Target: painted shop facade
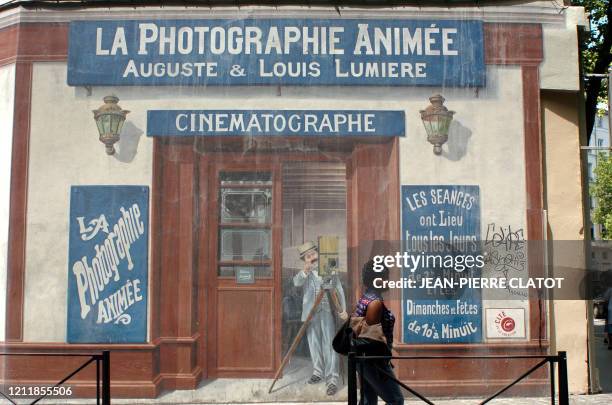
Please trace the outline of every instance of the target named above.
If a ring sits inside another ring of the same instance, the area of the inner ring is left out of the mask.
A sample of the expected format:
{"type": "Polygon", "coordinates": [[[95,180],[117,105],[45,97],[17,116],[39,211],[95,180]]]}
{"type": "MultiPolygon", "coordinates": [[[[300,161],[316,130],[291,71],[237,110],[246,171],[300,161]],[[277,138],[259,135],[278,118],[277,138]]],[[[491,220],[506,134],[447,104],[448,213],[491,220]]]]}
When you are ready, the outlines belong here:
{"type": "MultiPolygon", "coordinates": [[[[0,44],[1,222],[1,334],[3,351],[72,353],[110,348],[113,397],[153,398],[179,389],[207,393],[202,381],[223,382],[230,403],[232,381],[270,383],[302,324],[307,286],[297,281],[304,267],[299,247],[311,242],[318,246],[318,274],[335,278],[340,304],[350,312],[361,293],[361,267],[371,257],[435,241],[487,250],[490,257],[478,272],[522,279],[544,276],[551,262],[584,269],[584,251],[537,254],[525,248],[530,240],[584,240],[578,52],[578,34],[586,25],[582,8],[558,8],[558,2],[500,2],[493,6],[369,8],[298,7],[30,8],[25,4],[0,10],[0,44]]],[[[385,301],[397,317],[393,348],[398,355],[506,355],[568,352],[570,391],[583,394],[596,384],[589,376],[587,305],[583,300],[538,300],[518,285],[494,292],[474,288],[451,293],[436,289],[392,288],[385,301]]],[[[446,359],[397,362],[395,372],[411,386],[429,395],[476,395],[503,387],[532,364],[527,360],[462,361],[446,359]]],[[[275,393],[260,392],[262,400],[326,400],[325,389],[305,384],[313,368],[310,337],[299,343],[275,393]]],[[[76,365],[75,358],[8,357],[2,364],[2,382],[49,382],[76,365]]],[[[540,372],[518,387],[519,394],[548,392],[547,373],[540,372]]],[[[87,370],[71,384],[82,396],[94,393],[94,370],[87,370]]],[[[340,377],[336,400],[347,394],[340,377]]],[[[405,275],[393,267],[391,279],[405,275]]]]}

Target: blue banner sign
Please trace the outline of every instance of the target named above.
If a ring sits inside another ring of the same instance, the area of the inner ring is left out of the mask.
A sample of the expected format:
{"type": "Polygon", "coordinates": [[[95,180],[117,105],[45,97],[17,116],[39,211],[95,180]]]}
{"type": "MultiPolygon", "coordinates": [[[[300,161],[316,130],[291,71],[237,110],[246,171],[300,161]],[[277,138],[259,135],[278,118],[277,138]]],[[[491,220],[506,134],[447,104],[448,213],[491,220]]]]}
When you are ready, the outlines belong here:
{"type": "Polygon", "coordinates": [[[478,186],[452,186],[448,185],[416,186],[403,185],[401,189],[402,203],[402,238],[404,249],[408,254],[420,256],[424,265],[414,272],[404,270],[403,276],[414,281],[413,288],[404,288],[402,293],[403,339],[404,343],[477,343],[482,341],[482,302],[480,289],[459,288],[461,278],[480,277],[480,269],[469,256],[475,257],[480,254],[480,203],[478,186]]]}
{"type": "Polygon", "coordinates": [[[314,110],[148,110],[147,115],[147,136],[252,136],[265,135],[298,136],[405,136],[405,113],[401,111],[347,110],[318,111],[314,110]]]}
{"type": "Polygon", "coordinates": [[[472,20],[315,19],[314,19],[206,19],[200,20],[77,21],[70,23],[68,65],[68,84],[73,86],[86,85],[173,85],[182,86],[205,85],[330,85],[441,86],[472,87],[485,86],[485,72],[482,21],[472,20]]]}
{"type": "Polygon", "coordinates": [[[148,186],[73,186],[71,190],[68,285],[68,322],[67,339],[69,343],[137,343],[146,341],[147,331],[148,259],[148,186]]]}

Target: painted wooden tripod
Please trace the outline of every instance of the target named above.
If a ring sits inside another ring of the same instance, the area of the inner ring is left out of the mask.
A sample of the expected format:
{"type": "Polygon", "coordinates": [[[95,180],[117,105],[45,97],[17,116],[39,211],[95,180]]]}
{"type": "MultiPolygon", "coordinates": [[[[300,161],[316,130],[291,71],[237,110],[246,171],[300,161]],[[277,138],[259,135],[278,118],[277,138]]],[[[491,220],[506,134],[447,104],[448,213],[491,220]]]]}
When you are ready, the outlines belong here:
{"type": "Polygon", "coordinates": [[[290,359],[304,335],[325,294],[329,294],[328,297],[331,297],[331,301],[333,304],[333,311],[335,311],[339,308],[342,308],[337,298],[335,290],[332,291],[333,285],[325,285],[327,286],[322,286],[320,291],[316,297],[315,301],[306,319],[299,330],[291,345],[283,359],[274,377],[274,379],[269,389],[268,393],[271,393],[274,386],[281,374],[284,368],[290,359]]]}

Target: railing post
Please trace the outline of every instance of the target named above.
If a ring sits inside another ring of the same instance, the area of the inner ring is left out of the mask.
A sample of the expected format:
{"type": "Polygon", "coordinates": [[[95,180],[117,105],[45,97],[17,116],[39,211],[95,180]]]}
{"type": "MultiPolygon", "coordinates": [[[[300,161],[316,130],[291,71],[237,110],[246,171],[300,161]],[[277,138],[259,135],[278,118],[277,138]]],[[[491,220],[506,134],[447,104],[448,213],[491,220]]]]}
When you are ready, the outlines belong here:
{"type": "Polygon", "coordinates": [[[551,399],[551,405],[555,405],[556,392],[555,381],[555,363],[551,358],[549,362],[550,379],[551,399]]]}
{"type": "Polygon", "coordinates": [[[568,375],[567,372],[567,355],[565,351],[558,351],[558,365],[559,399],[559,405],[569,405],[568,375]]]}
{"type": "Polygon", "coordinates": [[[111,396],[110,391],[110,351],[107,350],[103,351],[102,374],[102,405],[110,405],[111,396]]]}
{"type": "Polygon", "coordinates": [[[348,355],[348,405],[357,405],[357,373],[356,366],[355,353],[351,351],[348,355]]]}

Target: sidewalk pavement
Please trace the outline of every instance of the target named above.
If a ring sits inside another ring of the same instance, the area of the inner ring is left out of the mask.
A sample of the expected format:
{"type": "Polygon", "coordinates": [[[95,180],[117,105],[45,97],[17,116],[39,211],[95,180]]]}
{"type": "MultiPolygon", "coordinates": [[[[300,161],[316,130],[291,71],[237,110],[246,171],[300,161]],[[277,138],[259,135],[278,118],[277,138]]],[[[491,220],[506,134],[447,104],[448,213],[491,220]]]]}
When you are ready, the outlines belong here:
{"type": "MultiPolygon", "coordinates": [[[[325,405],[345,405],[347,401],[325,402],[265,402],[238,403],[220,402],[169,402],[163,401],[162,403],[159,399],[153,400],[142,400],[132,399],[130,400],[112,399],[112,405],[143,405],[147,404],[166,405],[195,405],[212,404],[235,405],[302,405],[306,404],[325,405]]],[[[612,394],[598,394],[596,395],[572,395],[570,398],[570,404],[575,405],[612,405],[612,394]]],[[[550,398],[498,398],[490,402],[491,405],[547,405],[551,404],[550,398]]],[[[431,399],[437,405],[477,405],[483,398],[469,398],[471,399],[441,400],[431,399]]],[[[96,404],[90,401],[84,402],[80,402],[68,401],[61,404],[80,405],[96,404]]],[[[407,398],[405,405],[422,405],[423,401],[418,401],[407,398]]],[[[40,402],[46,404],[57,404],[58,400],[54,402],[40,402]]],[[[384,404],[380,400],[378,404],[384,404]]],[[[558,400],[554,403],[558,404],[558,400]]]]}
{"type": "MultiPolygon", "coordinates": [[[[247,385],[243,379],[218,379],[203,382],[196,390],[178,390],[165,393],[154,399],[112,399],[112,405],[137,405],[144,404],[167,405],[195,405],[212,404],[221,405],[302,405],[306,404],[325,405],[337,405],[346,404],[347,392],[346,386],[342,387],[335,397],[336,401],[329,401],[323,384],[313,385],[304,384],[311,374],[309,359],[295,357],[286,369],[283,377],[277,383],[272,393],[267,393],[272,380],[267,379],[249,379],[247,385]],[[298,400],[300,398],[310,398],[308,402],[298,400]]],[[[605,350],[603,343],[603,329],[596,329],[596,336],[599,340],[597,353],[601,385],[607,393],[596,395],[572,395],[569,404],[578,405],[612,405],[612,392],[608,390],[612,384],[612,351],[605,350]]],[[[490,402],[491,405],[546,405],[551,403],[550,397],[530,398],[508,398],[503,396],[490,402]]],[[[485,398],[451,399],[431,399],[437,405],[476,405],[485,398]]],[[[57,400],[44,401],[40,403],[58,405],[94,405],[96,400],[57,400]]],[[[406,405],[420,405],[424,403],[416,400],[413,396],[407,395],[406,405]]]]}

